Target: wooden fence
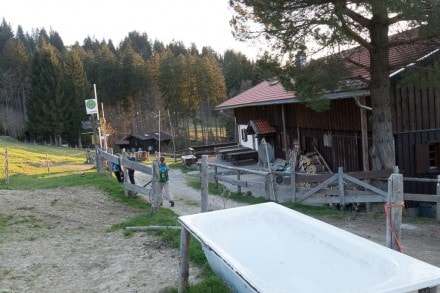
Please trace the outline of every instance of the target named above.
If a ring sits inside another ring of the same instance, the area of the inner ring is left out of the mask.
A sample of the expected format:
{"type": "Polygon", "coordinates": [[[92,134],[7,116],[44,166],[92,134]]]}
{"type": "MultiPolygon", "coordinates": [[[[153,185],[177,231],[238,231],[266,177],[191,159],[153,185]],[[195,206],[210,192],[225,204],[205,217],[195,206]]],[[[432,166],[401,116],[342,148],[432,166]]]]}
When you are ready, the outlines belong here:
{"type": "MultiPolygon", "coordinates": [[[[354,172],[344,173],[341,167],[336,174],[307,174],[292,172],[288,173],[276,171],[262,171],[230,166],[214,163],[207,164],[215,170],[210,173],[210,177],[217,185],[220,182],[233,185],[237,187],[237,192],[241,194],[244,189],[258,191],[264,191],[265,198],[278,202],[291,202],[316,205],[329,205],[338,204],[343,206],[348,204],[373,203],[386,203],[389,196],[389,189],[385,191],[368,183],[372,180],[390,181],[390,176],[394,173],[390,170],[385,170],[365,172],[354,172]],[[281,184],[277,184],[276,176],[282,176],[282,180],[281,184]]],[[[425,194],[412,194],[403,192],[403,200],[408,201],[428,202],[435,204],[437,219],[440,219],[440,175],[435,179],[411,178],[402,178],[406,181],[431,182],[437,183],[437,192],[435,195],[425,194]]]]}
{"type": "MultiPolygon", "coordinates": [[[[144,164],[129,160],[126,156],[125,151],[122,151],[122,157],[117,156],[98,149],[97,154],[97,165],[103,166],[107,165],[110,177],[112,177],[111,163],[116,163],[122,167],[124,174],[124,183],[125,195],[128,196],[139,193],[148,196],[151,204],[151,212],[156,213],[161,205],[162,203],[162,197],[159,186],[159,160],[153,160],[152,168],[144,164]],[[128,169],[130,169],[150,175],[152,181],[143,186],[132,184],[128,181],[128,169]],[[146,186],[151,183],[150,187],[146,186]]],[[[203,212],[207,211],[207,196],[202,197],[201,208],[203,212]]],[[[105,168],[102,169],[97,171],[105,171],[105,168]]],[[[206,186],[206,192],[207,190],[207,184],[206,186]]]]}
{"type": "MultiPolygon", "coordinates": [[[[133,170],[147,174],[153,174],[153,170],[151,167],[144,164],[129,160],[126,156],[125,152],[123,152],[122,157],[117,156],[106,152],[98,148],[97,155],[98,161],[101,162],[100,166],[108,165],[109,176],[112,177],[111,163],[119,164],[122,168],[124,173],[124,182],[125,194],[129,197],[130,192],[137,193],[149,196],[152,189],[145,186],[140,186],[135,184],[131,184],[128,180],[128,169],[133,169],[133,170]]],[[[106,168],[103,167],[100,171],[105,171],[106,168]]]]}

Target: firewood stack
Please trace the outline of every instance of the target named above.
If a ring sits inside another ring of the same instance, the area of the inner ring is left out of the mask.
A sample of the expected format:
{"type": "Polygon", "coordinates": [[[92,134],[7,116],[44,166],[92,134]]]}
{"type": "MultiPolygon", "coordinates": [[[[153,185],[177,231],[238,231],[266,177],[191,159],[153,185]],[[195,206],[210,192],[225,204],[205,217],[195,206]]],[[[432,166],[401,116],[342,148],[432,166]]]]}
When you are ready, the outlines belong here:
{"type": "Polygon", "coordinates": [[[308,153],[304,155],[301,155],[298,164],[300,171],[309,174],[314,174],[319,173],[325,171],[325,167],[320,158],[318,154],[314,153],[308,153]]]}

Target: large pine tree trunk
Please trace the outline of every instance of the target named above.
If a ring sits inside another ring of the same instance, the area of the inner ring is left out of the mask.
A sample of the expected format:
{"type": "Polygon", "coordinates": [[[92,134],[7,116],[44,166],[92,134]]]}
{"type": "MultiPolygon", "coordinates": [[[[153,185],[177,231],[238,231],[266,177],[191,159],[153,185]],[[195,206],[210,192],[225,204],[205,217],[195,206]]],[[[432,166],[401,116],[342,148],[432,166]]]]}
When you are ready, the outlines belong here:
{"type": "Polygon", "coordinates": [[[388,51],[389,47],[388,38],[388,25],[379,14],[378,16],[373,17],[372,26],[370,30],[372,49],[370,49],[371,65],[371,82],[370,87],[372,108],[373,108],[371,119],[372,127],[372,136],[373,138],[371,152],[373,170],[388,169],[392,169],[395,165],[395,150],[392,126],[392,118],[389,73],[389,60],[388,51]]]}

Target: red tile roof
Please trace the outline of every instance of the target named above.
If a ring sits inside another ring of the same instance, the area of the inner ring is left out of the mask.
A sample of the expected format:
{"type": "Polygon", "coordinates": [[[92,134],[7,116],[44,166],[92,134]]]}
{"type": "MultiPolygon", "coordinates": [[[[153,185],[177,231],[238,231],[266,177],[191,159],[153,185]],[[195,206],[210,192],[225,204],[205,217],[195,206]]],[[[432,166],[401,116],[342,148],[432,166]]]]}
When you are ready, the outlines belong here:
{"type": "MultiPolygon", "coordinates": [[[[417,30],[412,30],[391,36],[390,37],[390,41],[401,40],[409,40],[414,39],[414,42],[391,47],[389,52],[390,74],[401,69],[427,55],[440,47],[438,41],[426,40],[417,40],[417,30]]],[[[348,65],[351,70],[351,77],[354,78],[360,77],[366,80],[370,80],[370,72],[366,69],[370,67],[370,62],[369,51],[365,48],[360,46],[347,50],[335,55],[346,59],[348,65]],[[359,64],[360,66],[354,65],[359,64]]]]}
{"type": "Polygon", "coordinates": [[[262,105],[266,104],[283,103],[292,103],[295,98],[294,93],[286,91],[283,86],[278,82],[274,82],[264,81],[252,88],[224,102],[216,107],[218,109],[236,108],[237,107],[251,106],[254,104],[262,105]]]}
{"type": "Polygon", "coordinates": [[[276,133],[276,131],[274,127],[270,126],[270,125],[267,120],[261,119],[259,120],[250,120],[249,123],[247,130],[249,134],[253,134],[254,133],[257,135],[262,135],[276,133]],[[250,131],[252,128],[253,133],[250,131]]]}
{"type": "MultiPolygon", "coordinates": [[[[286,91],[280,83],[274,82],[264,81],[252,88],[222,103],[215,108],[219,110],[221,109],[236,108],[257,105],[282,104],[298,102],[293,92],[286,91]]],[[[391,48],[389,53],[390,69],[391,75],[396,72],[415,62],[421,58],[428,55],[439,47],[438,43],[426,41],[414,41],[413,43],[394,47],[391,48]]],[[[338,58],[344,58],[351,69],[351,76],[347,79],[354,79],[362,81],[363,86],[356,89],[368,88],[364,82],[370,80],[370,72],[366,69],[370,66],[369,51],[363,47],[356,47],[337,54],[338,58]],[[356,67],[355,63],[361,65],[356,67]]],[[[396,35],[389,38],[392,40],[396,38],[402,39],[402,37],[407,39],[416,37],[414,30],[396,35]]],[[[350,97],[350,95],[337,94],[334,98],[350,97]]]]}

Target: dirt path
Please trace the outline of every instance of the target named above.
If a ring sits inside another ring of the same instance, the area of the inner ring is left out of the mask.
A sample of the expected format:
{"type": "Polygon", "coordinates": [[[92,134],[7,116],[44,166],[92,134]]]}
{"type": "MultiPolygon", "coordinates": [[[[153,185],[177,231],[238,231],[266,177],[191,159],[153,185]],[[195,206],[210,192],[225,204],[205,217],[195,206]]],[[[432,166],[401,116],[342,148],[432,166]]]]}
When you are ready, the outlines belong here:
{"type": "MultiPolygon", "coordinates": [[[[128,238],[124,237],[121,231],[105,232],[113,225],[140,212],[115,202],[98,189],[76,187],[34,191],[18,191],[0,190],[0,221],[7,221],[7,229],[5,233],[0,232],[0,292],[158,292],[162,289],[171,286],[177,286],[179,258],[179,251],[171,247],[157,238],[145,233],[136,233],[134,237],[128,238]]],[[[170,170],[170,176],[173,180],[172,188],[177,205],[172,209],[179,215],[191,214],[200,212],[200,192],[187,186],[184,176],[179,170],[170,170]]],[[[219,198],[210,198],[209,210],[240,205],[229,201],[225,203],[219,198]]],[[[148,176],[136,175],[137,184],[145,184],[149,180],[148,176]]],[[[190,282],[194,281],[198,274],[198,269],[191,267],[190,282]]]]}
{"type": "MultiPolygon", "coordinates": [[[[124,237],[122,231],[110,232],[105,231],[112,225],[139,213],[139,211],[114,202],[98,189],[76,187],[34,191],[14,191],[0,190],[0,221],[6,221],[7,227],[5,232],[0,232],[0,292],[158,292],[164,288],[177,285],[178,271],[178,251],[155,237],[144,233],[137,233],[131,238],[124,237]]],[[[440,225],[436,223],[424,223],[419,222],[403,224],[402,236],[403,252],[440,267],[440,225]]],[[[323,220],[384,245],[385,239],[384,222],[382,218],[356,216],[341,219],[327,218],[323,220]]],[[[178,170],[171,170],[170,175],[176,206],[172,209],[179,215],[191,214],[200,212],[200,191],[187,187],[186,176],[178,170]]],[[[235,207],[242,205],[231,201],[209,196],[209,210],[235,207]]],[[[148,176],[136,175],[137,184],[144,184],[149,181],[148,176]]],[[[190,281],[194,281],[198,274],[198,269],[190,267],[190,281]]]]}

